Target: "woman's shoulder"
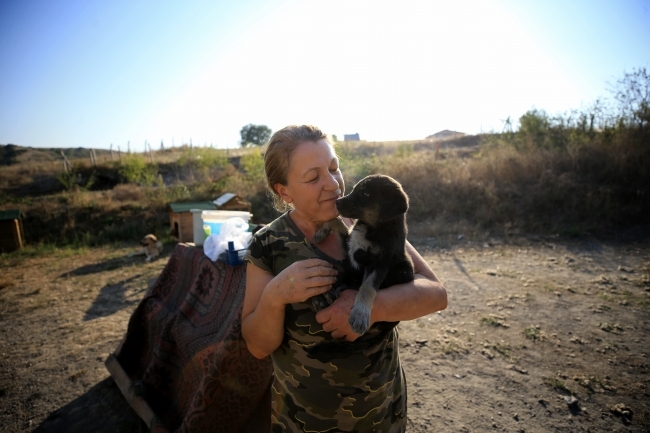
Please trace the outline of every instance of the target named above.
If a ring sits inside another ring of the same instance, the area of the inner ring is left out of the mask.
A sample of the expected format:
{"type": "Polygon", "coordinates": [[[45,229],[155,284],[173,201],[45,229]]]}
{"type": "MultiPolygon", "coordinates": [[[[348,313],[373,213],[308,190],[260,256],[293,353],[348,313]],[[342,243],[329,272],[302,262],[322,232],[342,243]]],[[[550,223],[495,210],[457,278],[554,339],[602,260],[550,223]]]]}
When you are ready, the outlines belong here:
{"type": "Polygon", "coordinates": [[[286,213],[255,233],[246,253],[244,259],[276,275],[289,265],[296,261],[316,257],[315,253],[303,235],[291,220],[287,213],[286,213]]]}
{"type": "Polygon", "coordinates": [[[257,231],[253,237],[257,241],[266,244],[270,241],[274,242],[278,240],[295,240],[303,237],[291,220],[288,213],[284,213],[273,221],[257,231]]]}

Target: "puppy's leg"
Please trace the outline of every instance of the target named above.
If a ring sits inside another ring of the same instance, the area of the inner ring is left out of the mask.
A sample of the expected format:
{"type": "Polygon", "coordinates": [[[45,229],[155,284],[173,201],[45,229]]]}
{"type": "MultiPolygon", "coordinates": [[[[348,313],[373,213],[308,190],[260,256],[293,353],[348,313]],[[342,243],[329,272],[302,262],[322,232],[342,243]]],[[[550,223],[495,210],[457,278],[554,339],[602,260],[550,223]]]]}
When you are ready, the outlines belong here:
{"type": "MultiPolygon", "coordinates": [[[[325,222],[319,230],[315,234],[313,242],[317,244],[323,241],[334,231],[337,235],[338,242],[345,251],[347,251],[347,247],[348,229],[340,217],[325,222]]],[[[326,293],[312,297],[311,301],[313,310],[318,311],[331,305],[338,297],[341,291],[345,290],[347,286],[341,282],[345,280],[344,271],[340,273],[336,285],[326,293]]]]}
{"type": "Polygon", "coordinates": [[[331,219],[330,221],[326,221],[321,227],[315,234],[313,240],[313,242],[317,244],[321,242],[327,238],[330,234],[332,229],[331,224],[331,219]]]}
{"type": "Polygon", "coordinates": [[[330,234],[333,230],[337,234],[340,242],[347,237],[348,233],[348,229],[339,216],[337,218],[327,221],[321,227],[314,236],[314,243],[318,244],[326,239],[330,234]]]}
{"type": "Polygon", "coordinates": [[[132,257],[140,255],[146,255],[147,253],[145,248],[140,248],[139,250],[128,254],[127,257],[132,257]]]}
{"type": "Polygon", "coordinates": [[[333,303],[337,299],[338,295],[338,291],[333,288],[326,292],[322,294],[314,296],[311,299],[312,307],[313,311],[317,312],[327,307],[333,303]]]}
{"type": "Polygon", "coordinates": [[[404,260],[398,262],[390,268],[390,270],[386,276],[382,283],[381,288],[388,287],[397,284],[413,281],[414,277],[414,270],[412,260],[411,262],[410,257],[406,256],[404,260]]]}
{"type": "Polygon", "coordinates": [[[387,270],[383,269],[374,269],[366,271],[363,282],[360,287],[350,314],[349,322],[353,331],[358,334],[363,335],[368,329],[370,325],[371,312],[377,292],[377,289],[385,277],[387,270]]]}
{"type": "Polygon", "coordinates": [[[162,242],[158,241],[156,244],[152,245],[147,248],[147,257],[146,261],[149,262],[158,257],[162,251],[163,247],[163,246],[162,242]]]}
{"type": "Polygon", "coordinates": [[[152,252],[151,250],[147,252],[146,258],[146,262],[150,262],[154,259],[159,255],[157,250],[153,250],[152,252]]]}

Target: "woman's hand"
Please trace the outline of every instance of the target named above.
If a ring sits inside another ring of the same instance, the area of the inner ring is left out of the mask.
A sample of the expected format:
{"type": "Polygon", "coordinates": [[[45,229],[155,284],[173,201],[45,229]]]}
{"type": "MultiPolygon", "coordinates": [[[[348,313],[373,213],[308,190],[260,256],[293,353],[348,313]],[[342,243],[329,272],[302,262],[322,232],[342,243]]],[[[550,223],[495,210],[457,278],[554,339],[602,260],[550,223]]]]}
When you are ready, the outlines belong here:
{"type": "Polygon", "coordinates": [[[336,281],[337,270],[329,263],[320,259],[309,259],[296,262],[287,267],[272,280],[270,298],[275,305],[285,305],[293,303],[303,302],[314,296],[327,292],[336,281]]]}
{"type": "MultiPolygon", "coordinates": [[[[352,331],[349,321],[350,312],[354,304],[358,291],[349,289],[341,292],[338,298],[328,307],[316,313],[316,320],[322,324],[323,330],[330,332],[333,338],[343,338],[351,342],[356,340],[360,335],[352,331]]],[[[371,326],[374,323],[371,316],[371,326]]]]}
{"type": "Polygon", "coordinates": [[[276,276],[251,264],[247,264],[246,285],[246,290],[242,312],[242,335],[251,354],[259,359],[266,357],[281,345],[284,333],[285,306],[291,303],[302,302],[313,296],[323,293],[330,289],[336,280],[337,271],[328,262],[317,259],[310,259],[293,263],[276,276]]]}

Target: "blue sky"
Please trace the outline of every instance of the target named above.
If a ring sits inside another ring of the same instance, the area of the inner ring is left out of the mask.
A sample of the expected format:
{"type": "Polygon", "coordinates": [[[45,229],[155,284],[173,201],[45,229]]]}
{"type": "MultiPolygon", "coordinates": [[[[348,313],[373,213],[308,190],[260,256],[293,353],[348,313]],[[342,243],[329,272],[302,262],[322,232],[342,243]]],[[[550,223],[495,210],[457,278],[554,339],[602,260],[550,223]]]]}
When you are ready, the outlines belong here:
{"type": "Polygon", "coordinates": [[[156,1],[148,0],[78,1],[1,0],[0,9],[0,143],[39,147],[127,147],[141,152],[146,140],[154,146],[188,143],[236,148],[241,127],[249,123],[264,124],[275,130],[292,123],[314,123],[330,134],[358,133],[365,140],[416,140],[446,128],[471,133],[501,129],[506,116],[515,119],[534,106],[552,114],[583,107],[609,94],[606,87],[634,68],[650,67],[650,0],[614,0],[518,1],[514,0],[384,1],[335,0],[156,1]]]}

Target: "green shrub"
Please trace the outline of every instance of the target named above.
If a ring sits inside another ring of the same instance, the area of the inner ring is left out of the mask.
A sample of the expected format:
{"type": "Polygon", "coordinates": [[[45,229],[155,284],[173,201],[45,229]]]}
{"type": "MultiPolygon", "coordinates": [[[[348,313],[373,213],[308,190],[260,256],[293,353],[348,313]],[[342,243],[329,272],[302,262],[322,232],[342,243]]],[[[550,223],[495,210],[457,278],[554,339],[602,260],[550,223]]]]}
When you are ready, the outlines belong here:
{"type": "Polygon", "coordinates": [[[59,173],[56,177],[65,190],[71,191],[77,189],[90,190],[96,180],[96,173],[94,170],[89,174],[84,173],[83,167],[78,163],[74,163],[69,170],[59,173]]]}
{"type": "Polygon", "coordinates": [[[118,170],[118,174],[124,182],[129,183],[137,184],[145,186],[151,186],[159,182],[158,170],[156,165],[152,164],[147,164],[145,158],[139,155],[126,155],[122,160],[121,166],[118,170]]]}
{"type": "Polygon", "coordinates": [[[197,176],[201,179],[210,180],[215,177],[228,166],[228,159],[224,150],[204,147],[193,147],[185,150],[177,162],[177,165],[190,171],[193,177],[197,176]]]}
{"type": "Polygon", "coordinates": [[[255,148],[250,152],[241,156],[240,165],[246,175],[247,180],[253,183],[265,183],[264,160],[259,148],[255,148]]]}

